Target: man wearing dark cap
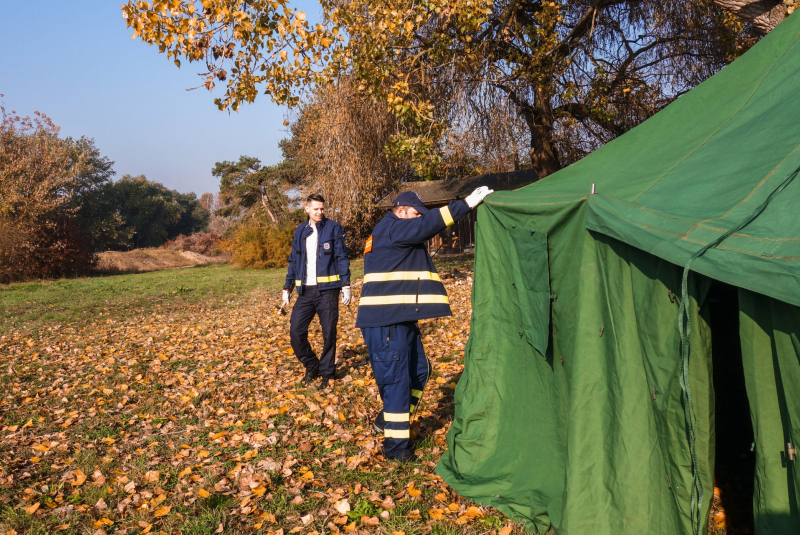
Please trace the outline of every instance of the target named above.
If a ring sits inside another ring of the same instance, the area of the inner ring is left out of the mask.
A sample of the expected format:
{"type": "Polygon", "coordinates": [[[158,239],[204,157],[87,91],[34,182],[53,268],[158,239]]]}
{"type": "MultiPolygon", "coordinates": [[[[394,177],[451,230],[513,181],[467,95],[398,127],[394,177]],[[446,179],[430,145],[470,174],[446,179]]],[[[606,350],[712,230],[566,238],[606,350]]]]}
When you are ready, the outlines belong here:
{"type": "Polygon", "coordinates": [[[435,210],[428,210],[416,192],[404,192],[397,196],[392,209],[375,227],[365,246],[363,287],[359,304],[356,326],[361,328],[368,350],[371,365],[384,407],[372,426],[384,435],[384,450],[386,458],[403,462],[413,459],[410,443],[410,421],[428,378],[430,371],[417,324],[418,320],[452,315],[446,292],[425,245],[426,241],[440,232],[468,213],[494,191],[482,186],[467,197],[435,210]]]}

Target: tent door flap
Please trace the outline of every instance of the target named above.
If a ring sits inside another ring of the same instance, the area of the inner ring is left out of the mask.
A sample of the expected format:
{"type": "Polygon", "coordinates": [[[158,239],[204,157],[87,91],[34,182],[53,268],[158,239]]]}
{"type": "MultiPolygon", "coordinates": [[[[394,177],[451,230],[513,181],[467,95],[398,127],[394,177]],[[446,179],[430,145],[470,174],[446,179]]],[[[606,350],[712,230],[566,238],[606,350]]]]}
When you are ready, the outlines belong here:
{"type": "Polygon", "coordinates": [[[521,334],[531,346],[544,356],[548,348],[551,297],[549,279],[549,267],[546,233],[513,228],[508,230],[509,249],[512,266],[514,294],[516,298],[523,330],[521,334]]]}

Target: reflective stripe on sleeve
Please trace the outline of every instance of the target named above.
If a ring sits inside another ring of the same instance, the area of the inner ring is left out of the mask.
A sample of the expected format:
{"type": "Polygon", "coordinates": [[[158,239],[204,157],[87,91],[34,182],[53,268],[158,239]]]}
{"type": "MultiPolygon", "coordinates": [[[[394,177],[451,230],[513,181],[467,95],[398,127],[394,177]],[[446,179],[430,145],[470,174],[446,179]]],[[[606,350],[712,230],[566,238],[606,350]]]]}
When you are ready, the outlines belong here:
{"type": "Polygon", "coordinates": [[[422,396],[423,392],[420,390],[411,389],[411,396],[414,397],[419,398],[422,396]]]}
{"type": "Polygon", "coordinates": [[[380,305],[413,304],[449,304],[449,298],[445,295],[421,295],[417,296],[412,294],[404,295],[370,296],[360,297],[359,306],[380,305]]]}
{"type": "Polygon", "coordinates": [[[384,412],[384,420],[387,422],[409,422],[410,418],[409,413],[392,413],[384,412]]]}
{"type": "Polygon", "coordinates": [[[439,274],[434,272],[424,271],[395,271],[397,272],[377,273],[373,273],[365,274],[363,281],[365,284],[371,282],[402,281],[407,280],[426,280],[441,281],[439,274]]]}
{"type": "Polygon", "coordinates": [[[410,438],[410,429],[401,430],[389,429],[384,429],[384,438],[396,438],[401,439],[405,438],[406,439],[410,438]]]}
{"type": "Polygon", "coordinates": [[[295,280],[295,285],[298,287],[302,285],[302,281],[300,280],[295,280]]]}
{"type": "Polygon", "coordinates": [[[317,276],[316,281],[317,279],[317,283],[326,283],[338,281],[340,280],[340,275],[336,274],[338,275],[335,275],[324,277],[317,276]]]}
{"type": "Polygon", "coordinates": [[[448,206],[444,206],[439,209],[442,216],[443,220],[447,227],[454,225],[454,219],[453,219],[448,206]]]}

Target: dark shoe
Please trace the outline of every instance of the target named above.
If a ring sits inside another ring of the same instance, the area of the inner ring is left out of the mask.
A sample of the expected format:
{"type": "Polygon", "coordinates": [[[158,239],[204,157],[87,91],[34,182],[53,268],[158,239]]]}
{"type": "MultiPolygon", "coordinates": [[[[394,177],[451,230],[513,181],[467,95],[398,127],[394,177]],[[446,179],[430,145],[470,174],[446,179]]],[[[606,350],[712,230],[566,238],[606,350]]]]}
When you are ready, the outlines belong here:
{"type": "Polygon", "coordinates": [[[334,380],[330,378],[323,378],[319,386],[318,387],[319,390],[323,390],[327,388],[332,385],[334,380]]]}
{"type": "Polygon", "coordinates": [[[316,379],[321,376],[320,375],[318,370],[307,370],[304,377],[301,381],[304,385],[309,385],[316,379]]]}
{"type": "Polygon", "coordinates": [[[383,411],[381,411],[372,423],[372,427],[376,434],[383,436],[384,434],[385,423],[383,415],[383,411]]]}

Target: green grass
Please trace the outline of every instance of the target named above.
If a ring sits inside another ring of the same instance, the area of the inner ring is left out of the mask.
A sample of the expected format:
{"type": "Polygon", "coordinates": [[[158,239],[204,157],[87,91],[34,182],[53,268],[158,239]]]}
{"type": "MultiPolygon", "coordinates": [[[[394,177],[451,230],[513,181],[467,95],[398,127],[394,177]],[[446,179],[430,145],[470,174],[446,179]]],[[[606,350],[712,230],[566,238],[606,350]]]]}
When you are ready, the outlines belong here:
{"type": "MultiPolygon", "coordinates": [[[[35,332],[43,329],[70,324],[78,326],[106,317],[110,319],[130,314],[174,312],[189,305],[200,304],[209,308],[233,306],[256,290],[264,290],[277,293],[284,284],[286,268],[258,270],[254,269],[241,269],[228,265],[210,265],[199,267],[122,275],[21,283],[0,286],[0,335],[8,332],[12,326],[22,330],[35,332]]],[[[363,261],[357,260],[350,265],[354,280],[363,276],[363,261]]]]}

